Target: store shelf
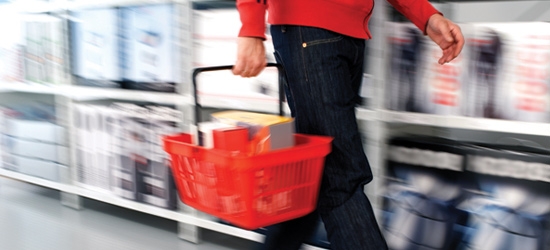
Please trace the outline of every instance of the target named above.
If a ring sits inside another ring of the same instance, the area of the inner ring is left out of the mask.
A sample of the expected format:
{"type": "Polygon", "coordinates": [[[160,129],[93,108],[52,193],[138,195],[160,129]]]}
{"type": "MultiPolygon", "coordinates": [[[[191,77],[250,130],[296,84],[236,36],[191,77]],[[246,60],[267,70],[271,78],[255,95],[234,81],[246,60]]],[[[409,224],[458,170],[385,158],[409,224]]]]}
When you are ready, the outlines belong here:
{"type": "Polygon", "coordinates": [[[120,89],[111,89],[88,87],[61,85],[53,85],[34,83],[26,83],[21,82],[17,83],[0,83],[0,92],[18,92],[44,94],[59,95],[67,97],[77,101],[88,101],[106,99],[111,99],[131,101],[155,103],[173,105],[179,105],[194,104],[193,99],[190,95],[183,95],[175,93],[167,93],[120,89]]]}
{"type": "Polygon", "coordinates": [[[115,1],[109,0],[76,0],[74,1],[68,2],[66,8],[69,10],[75,10],[93,8],[104,8],[124,6],[132,6],[139,5],[156,4],[171,3],[178,2],[175,0],[119,0],[115,1]]]}
{"type": "Polygon", "coordinates": [[[0,83],[0,92],[23,92],[28,93],[49,94],[61,94],[62,87],[59,85],[44,84],[28,82],[10,82],[8,83],[0,83]]]}
{"type": "Polygon", "coordinates": [[[380,117],[383,121],[390,123],[404,123],[418,125],[442,127],[493,132],[499,132],[530,135],[550,136],[550,123],[538,123],[515,121],[493,119],[452,116],[435,115],[431,114],[412,113],[391,111],[377,111],[381,112],[380,117]]]}
{"type": "Polygon", "coordinates": [[[356,117],[358,120],[369,121],[375,121],[380,120],[379,116],[379,112],[375,111],[377,110],[373,110],[362,108],[356,108],[356,117]]]}
{"type": "Polygon", "coordinates": [[[112,99],[153,103],[177,105],[194,104],[193,99],[190,95],[184,95],[173,93],[167,93],[120,89],[110,89],[89,87],[73,86],[67,86],[62,88],[62,94],[76,101],[87,101],[105,99],[112,99]]]}
{"type": "Polygon", "coordinates": [[[32,14],[36,13],[59,12],[64,10],[66,5],[64,1],[54,1],[32,0],[17,0],[12,3],[8,3],[0,5],[0,8],[12,11],[19,13],[27,13],[32,14]]]}

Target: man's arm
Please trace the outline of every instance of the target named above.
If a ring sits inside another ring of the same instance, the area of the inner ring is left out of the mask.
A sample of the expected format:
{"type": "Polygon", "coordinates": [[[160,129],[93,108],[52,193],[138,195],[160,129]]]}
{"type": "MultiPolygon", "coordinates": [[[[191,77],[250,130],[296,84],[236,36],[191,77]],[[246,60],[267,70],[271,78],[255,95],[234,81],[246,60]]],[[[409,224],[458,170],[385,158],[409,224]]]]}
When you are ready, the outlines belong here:
{"type": "Polygon", "coordinates": [[[263,43],[265,39],[265,32],[266,24],[265,17],[267,8],[265,0],[237,0],[237,9],[238,9],[242,25],[239,34],[238,43],[237,60],[233,69],[233,74],[245,77],[250,77],[258,75],[265,67],[267,63],[267,60],[265,56],[265,48],[263,43]]]}
{"type": "Polygon", "coordinates": [[[460,27],[448,19],[442,16],[440,12],[435,9],[427,0],[388,0],[388,2],[427,35],[442,49],[443,53],[442,57],[439,59],[439,63],[442,64],[449,62],[459,55],[464,45],[464,38],[462,33],[460,27]]]}

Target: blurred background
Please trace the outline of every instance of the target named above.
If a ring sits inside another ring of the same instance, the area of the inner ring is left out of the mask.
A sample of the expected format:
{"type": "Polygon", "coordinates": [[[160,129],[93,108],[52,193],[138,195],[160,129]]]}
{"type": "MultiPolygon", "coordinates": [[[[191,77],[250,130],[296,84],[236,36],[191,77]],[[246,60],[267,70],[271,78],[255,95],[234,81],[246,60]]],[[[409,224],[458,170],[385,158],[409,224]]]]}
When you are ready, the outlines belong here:
{"type": "MultiPolygon", "coordinates": [[[[204,115],[223,108],[270,113],[278,112],[279,85],[276,68],[266,69],[259,77],[243,79],[224,71],[200,75],[195,89],[192,80],[193,68],[234,64],[236,56],[236,37],[241,25],[234,1],[192,0],[50,0],[0,0],[0,192],[0,232],[20,232],[23,237],[0,233],[0,249],[157,249],[162,245],[162,249],[251,249],[262,241],[264,230],[245,230],[186,206],[178,198],[168,154],[163,150],[162,136],[191,131],[196,122],[195,107],[198,102],[204,115]],[[74,239],[72,229],[84,232],[84,236],[74,239]]],[[[378,0],[369,25],[374,39],[367,41],[361,103],[356,112],[363,143],[376,179],[364,188],[375,208],[379,223],[391,249],[415,250],[440,249],[516,249],[537,250],[550,249],[550,197],[547,193],[550,178],[550,1],[431,1],[444,15],[459,24],[465,36],[466,44],[460,56],[448,65],[437,65],[441,50],[385,1],[378,0]]],[[[321,221],[305,249],[330,249],[321,221]]],[[[269,62],[274,62],[273,49],[267,28],[266,55],[269,62]]],[[[283,110],[289,114],[283,99],[283,110]]]]}

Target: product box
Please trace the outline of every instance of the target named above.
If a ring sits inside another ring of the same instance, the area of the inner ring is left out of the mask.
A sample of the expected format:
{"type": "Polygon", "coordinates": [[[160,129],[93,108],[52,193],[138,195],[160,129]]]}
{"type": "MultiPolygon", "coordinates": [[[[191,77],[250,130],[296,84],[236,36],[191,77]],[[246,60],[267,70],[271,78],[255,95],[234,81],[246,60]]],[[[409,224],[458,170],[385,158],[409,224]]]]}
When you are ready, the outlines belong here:
{"type": "Polygon", "coordinates": [[[121,50],[121,59],[124,83],[125,88],[167,92],[175,92],[176,73],[179,68],[176,55],[178,46],[174,43],[175,37],[173,33],[174,27],[174,7],[170,4],[164,4],[160,5],[147,5],[136,7],[127,7],[121,9],[121,26],[120,33],[122,47],[121,50]]]}
{"type": "Polygon", "coordinates": [[[213,130],[213,148],[238,153],[242,153],[246,152],[249,141],[248,138],[248,129],[241,127],[234,127],[230,128],[225,128],[217,129],[213,130]]]}
{"type": "Polygon", "coordinates": [[[71,37],[72,69],[78,85],[109,87],[119,87],[118,81],[122,79],[120,68],[119,59],[120,53],[119,49],[118,28],[118,9],[94,9],[71,12],[72,20],[70,24],[71,37]]]}
{"type": "Polygon", "coordinates": [[[462,237],[462,232],[454,230],[458,225],[462,225],[467,218],[467,214],[455,209],[466,197],[464,190],[471,185],[463,178],[466,149],[458,142],[438,138],[422,137],[396,137],[389,141],[385,181],[382,197],[383,198],[381,227],[390,249],[457,249],[458,243],[462,237]]]}
{"type": "Polygon", "coordinates": [[[212,121],[224,123],[235,126],[243,127],[248,129],[249,133],[250,144],[249,153],[253,154],[257,154],[283,148],[294,146],[294,140],[293,135],[295,130],[293,118],[274,115],[240,111],[223,111],[212,114],[212,121]]]}
{"type": "Polygon", "coordinates": [[[15,155],[9,155],[4,158],[4,168],[19,172],[25,174],[38,177],[49,180],[54,181],[60,181],[61,177],[61,172],[66,170],[66,166],[49,161],[44,161],[42,160],[29,158],[15,155]]]}
{"type": "Polygon", "coordinates": [[[25,80],[38,83],[58,84],[63,82],[64,75],[64,60],[63,49],[64,45],[63,36],[63,21],[59,18],[49,15],[41,14],[35,15],[26,15],[23,21],[25,41],[25,51],[24,55],[25,61],[25,80]]]}
{"type": "MultiPolygon", "coordinates": [[[[220,129],[233,129],[237,128],[236,126],[229,124],[221,122],[215,121],[209,121],[205,122],[202,122],[198,123],[198,139],[199,145],[204,147],[207,148],[214,148],[214,131],[220,129]]],[[[247,140],[248,138],[248,133],[247,135],[247,140]]]]}
{"type": "Polygon", "coordinates": [[[16,137],[21,139],[30,140],[40,141],[48,143],[63,145],[67,145],[66,131],[64,127],[59,126],[52,123],[40,121],[20,120],[7,117],[5,120],[5,129],[4,133],[9,136],[16,137]]]}
{"type": "Polygon", "coordinates": [[[462,249],[491,249],[548,249],[550,245],[550,200],[547,190],[550,186],[550,179],[547,174],[550,168],[550,152],[546,149],[532,148],[521,146],[484,145],[473,148],[467,157],[466,170],[471,173],[470,179],[475,180],[476,188],[471,191],[474,195],[462,203],[458,208],[471,214],[465,228],[466,235],[461,242],[462,249]]]}
{"type": "Polygon", "coordinates": [[[138,199],[138,190],[145,190],[147,185],[139,180],[143,180],[142,175],[149,167],[148,152],[148,144],[149,128],[147,124],[148,113],[148,109],[129,103],[115,103],[111,106],[120,113],[120,118],[119,122],[121,130],[120,133],[120,150],[121,154],[118,156],[120,160],[120,168],[112,169],[113,182],[112,189],[114,193],[122,197],[135,200],[138,199]]]}
{"type": "Polygon", "coordinates": [[[387,31],[388,53],[387,57],[388,79],[387,89],[388,99],[387,106],[389,110],[418,112],[422,112],[421,105],[422,100],[421,91],[422,80],[420,75],[424,53],[426,53],[422,40],[422,34],[412,23],[387,22],[385,25],[387,31]]]}
{"type": "Polygon", "coordinates": [[[105,190],[109,190],[110,186],[109,159],[110,155],[110,144],[111,134],[106,130],[109,125],[106,118],[109,117],[110,109],[102,106],[83,104],[77,104],[75,107],[75,120],[77,153],[76,157],[79,182],[90,188],[105,190]]]}
{"type": "Polygon", "coordinates": [[[89,139],[88,132],[89,117],[87,111],[87,106],[82,104],[76,104],[74,107],[74,125],[76,133],[75,139],[76,143],[76,166],[77,170],[78,182],[83,183],[88,183],[90,182],[87,177],[90,176],[86,173],[91,167],[86,164],[89,164],[92,162],[91,152],[88,146],[89,144],[87,143],[89,139]]]}
{"type": "MultiPolygon", "coordinates": [[[[418,30],[411,22],[388,22],[388,42],[390,46],[388,60],[388,108],[392,110],[447,115],[462,115],[468,102],[468,97],[465,93],[468,83],[468,75],[467,66],[468,51],[464,51],[452,61],[443,65],[439,65],[438,61],[442,54],[441,48],[418,30]]],[[[464,36],[469,37],[471,32],[470,25],[460,24],[464,36]]]]}
{"type": "Polygon", "coordinates": [[[3,138],[4,153],[11,154],[24,157],[37,159],[54,162],[63,165],[68,165],[69,163],[68,148],[65,146],[56,145],[37,141],[32,141],[24,140],[14,137],[6,136],[2,136],[3,138]]]}
{"type": "Polygon", "coordinates": [[[145,183],[146,189],[139,193],[139,200],[149,204],[170,209],[176,209],[177,205],[177,193],[174,178],[170,166],[170,158],[163,148],[163,136],[175,134],[179,131],[178,124],[183,120],[183,114],[179,111],[170,107],[154,106],[146,106],[149,111],[150,130],[148,159],[149,157],[149,166],[148,171],[142,173],[143,183],[145,183]]]}
{"type": "Polygon", "coordinates": [[[550,64],[548,60],[550,56],[550,33],[548,29],[550,24],[539,22],[528,22],[524,23],[473,23],[475,37],[469,40],[465,49],[470,51],[471,57],[469,71],[469,81],[473,83],[468,91],[468,95],[475,97],[468,109],[468,116],[526,121],[531,122],[550,122],[550,111],[549,100],[550,64]]]}

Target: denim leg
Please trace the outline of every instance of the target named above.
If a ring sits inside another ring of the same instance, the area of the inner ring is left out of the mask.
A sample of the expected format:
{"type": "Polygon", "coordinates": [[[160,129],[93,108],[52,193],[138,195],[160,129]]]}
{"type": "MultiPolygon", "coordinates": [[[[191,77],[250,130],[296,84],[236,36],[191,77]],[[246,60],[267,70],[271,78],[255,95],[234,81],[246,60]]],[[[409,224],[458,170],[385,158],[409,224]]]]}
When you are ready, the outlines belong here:
{"type": "MultiPolygon", "coordinates": [[[[380,235],[378,242],[384,242],[374,218],[370,204],[365,195],[361,198],[356,194],[357,190],[362,190],[363,186],[372,180],[372,175],[368,161],[364,153],[355,115],[355,107],[360,99],[358,94],[362,78],[365,41],[345,36],[323,29],[299,26],[274,25],[271,29],[277,60],[285,67],[289,92],[287,95],[295,120],[297,132],[310,134],[327,135],[334,137],[331,154],[327,155],[319,197],[318,211],[323,219],[329,234],[334,239],[344,233],[349,237],[363,237],[355,231],[364,229],[355,227],[362,224],[371,235],[380,235]],[[349,215],[336,220],[333,214],[349,213],[349,215]],[[364,212],[367,216],[351,216],[364,212]]],[[[358,249],[336,244],[334,249],[358,249]]],[[[368,247],[370,239],[365,238],[361,244],[368,247]]],[[[268,235],[266,242],[274,242],[268,235]]],[[[312,232],[296,232],[296,234],[312,232]]]]}

